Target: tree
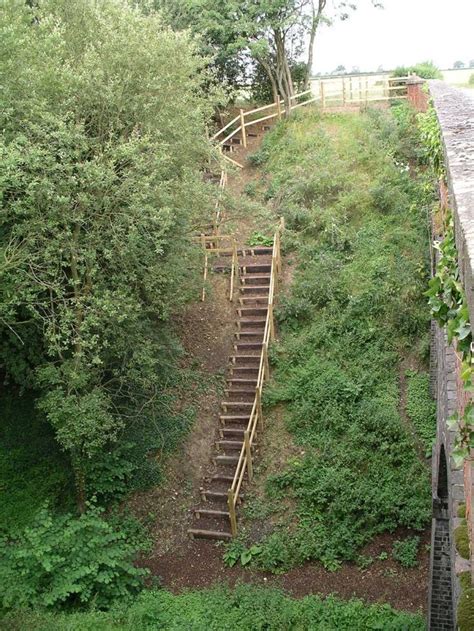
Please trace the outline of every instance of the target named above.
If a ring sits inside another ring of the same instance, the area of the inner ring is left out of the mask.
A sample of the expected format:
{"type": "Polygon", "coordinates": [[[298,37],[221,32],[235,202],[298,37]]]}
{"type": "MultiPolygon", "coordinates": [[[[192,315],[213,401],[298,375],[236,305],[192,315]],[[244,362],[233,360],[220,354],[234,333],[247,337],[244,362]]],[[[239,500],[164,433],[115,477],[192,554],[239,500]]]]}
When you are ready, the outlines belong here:
{"type": "Polygon", "coordinates": [[[457,69],[461,69],[465,67],[464,61],[458,60],[454,62],[453,67],[453,68],[457,69]]]}
{"type": "MultiPolygon", "coordinates": [[[[345,0],[337,0],[330,4],[325,0],[238,0],[156,0],[173,26],[188,26],[207,43],[208,51],[212,51],[221,68],[226,68],[224,74],[227,80],[238,78],[253,81],[258,65],[268,78],[274,100],[280,94],[288,107],[294,92],[293,69],[301,58],[305,60],[304,89],[308,86],[313,60],[315,38],[321,24],[330,24],[337,19],[348,19],[351,10],[356,9],[356,3],[345,0]],[[229,68],[235,69],[230,73],[229,68]]],[[[374,6],[382,6],[377,0],[370,0],[374,6]]]]}
{"type": "Polygon", "coordinates": [[[332,74],[345,74],[346,72],[346,67],[343,65],[338,65],[335,69],[332,74]]]}
{"type": "Polygon", "coordinates": [[[471,59],[469,63],[469,67],[472,68],[474,68],[474,59],[471,59]]]}
{"type": "Polygon", "coordinates": [[[0,16],[0,29],[4,51],[1,62],[3,101],[1,110],[0,177],[2,192],[0,223],[0,285],[3,291],[0,306],[1,357],[4,371],[23,384],[41,389],[40,404],[64,449],[70,454],[76,476],[79,508],[85,508],[85,462],[103,457],[115,444],[122,431],[134,424],[159,424],[166,413],[165,381],[170,347],[163,324],[191,290],[194,250],[188,236],[197,217],[204,217],[211,205],[200,171],[209,154],[205,126],[212,112],[213,102],[202,96],[208,60],[200,56],[189,35],[164,28],[157,14],[145,16],[122,0],[91,1],[45,0],[32,7],[7,0],[0,16]]]}

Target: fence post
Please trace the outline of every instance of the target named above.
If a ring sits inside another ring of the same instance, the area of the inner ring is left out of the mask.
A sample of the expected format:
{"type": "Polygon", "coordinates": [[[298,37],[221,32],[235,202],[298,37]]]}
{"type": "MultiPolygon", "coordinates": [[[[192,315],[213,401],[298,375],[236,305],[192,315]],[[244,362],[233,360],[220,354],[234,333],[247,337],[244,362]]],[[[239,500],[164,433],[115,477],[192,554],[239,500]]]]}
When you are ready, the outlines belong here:
{"type": "Polygon", "coordinates": [[[366,76],[365,83],[365,103],[367,107],[368,101],[368,79],[366,76]]]}
{"type": "Polygon", "coordinates": [[[342,102],[344,107],[346,103],[346,89],[345,80],[346,79],[342,78],[342,102]]]}
{"type": "Polygon", "coordinates": [[[281,109],[280,96],[281,95],[277,94],[277,101],[276,99],[277,111],[278,118],[280,121],[282,116],[281,112],[281,109]]]}
{"type": "Polygon", "coordinates": [[[362,101],[362,81],[360,76],[358,80],[359,92],[359,106],[362,101]]]}
{"type": "Polygon", "coordinates": [[[247,139],[245,127],[245,121],[244,110],[240,108],[240,120],[242,137],[243,145],[246,149],[247,145],[247,139]]]}
{"type": "Polygon", "coordinates": [[[352,77],[349,78],[350,97],[350,99],[351,103],[353,100],[353,86],[352,77]]]}
{"type": "Polygon", "coordinates": [[[230,521],[231,529],[232,536],[236,537],[237,533],[237,523],[235,510],[234,497],[234,493],[232,489],[233,488],[229,488],[228,493],[228,500],[227,500],[229,512],[230,521]]]}
{"type": "Polygon", "coordinates": [[[245,450],[247,461],[247,465],[248,479],[250,483],[253,478],[253,469],[251,449],[250,442],[249,434],[248,430],[245,430],[244,435],[244,440],[245,450]]]}
{"type": "Polygon", "coordinates": [[[208,269],[208,256],[206,253],[205,255],[204,272],[203,279],[203,283],[202,296],[201,301],[205,302],[206,290],[207,275],[208,269]]]}
{"type": "Polygon", "coordinates": [[[320,80],[320,91],[321,105],[324,110],[325,104],[325,98],[324,89],[324,85],[322,80],[320,80]]]}

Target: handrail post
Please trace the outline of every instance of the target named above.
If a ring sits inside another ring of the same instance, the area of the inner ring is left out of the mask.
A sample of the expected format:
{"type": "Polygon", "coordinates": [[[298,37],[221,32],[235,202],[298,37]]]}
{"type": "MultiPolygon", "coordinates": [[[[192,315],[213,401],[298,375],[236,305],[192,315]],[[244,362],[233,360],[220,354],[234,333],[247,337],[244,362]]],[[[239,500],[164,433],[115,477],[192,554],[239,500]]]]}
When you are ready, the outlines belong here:
{"type": "Polygon", "coordinates": [[[263,346],[262,350],[264,358],[264,377],[266,381],[269,377],[269,368],[268,351],[267,344],[266,342],[263,346]]]}
{"type": "Polygon", "coordinates": [[[274,327],[273,312],[273,303],[270,303],[269,306],[270,327],[270,340],[273,341],[275,337],[274,327]]]}
{"type": "Polygon", "coordinates": [[[208,270],[208,256],[206,253],[205,255],[204,272],[203,279],[203,283],[202,296],[201,301],[203,302],[205,301],[206,291],[207,274],[208,270]]]}
{"type": "Polygon", "coordinates": [[[228,500],[227,500],[229,512],[231,531],[233,537],[237,536],[237,524],[235,508],[234,497],[234,493],[232,489],[233,488],[229,488],[228,493],[228,500]]]}
{"type": "Polygon", "coordinates": [[[240,108],[240,121],[242,133],[242,139],[244,148],[248,147],[247,146],[247,139],[245,127],[245,117],[244,110],[240,108]]]}
{"type": "Polygon", "coordinates": [[[253,478],[253,469],[251,449],[250,443],[249,432],[248,430],[245,430],[244,435],[244,440],[245,450],[247,461],[247,465],[248,479],[250,483],[253,478]]]}
{"type": "Polygon", "coordinates": [[[234,282],[235,264],[234,257],[235,255],[233,251],[232,256],[231,270],[230,287],[230,291],[229,300],[232,301],[233,297],[233,288],[234,282]]]}
{"type": "Polygon", "coordinates": [[[277,101],[276,99],[277,111],[278,118],[280,121],[282,117],[281,110],[280,96],[281,95],[277,94],[277,101]]]}
{"type": "Polygon", "coordinates": [[[260,428],[260,431],[263,436],[264,427],[263,414],[262,410],[261,397],[261,396],[259,387],[257,385],[256,392],[256,397],[257,407],[256,405],[257,413],[257,417],[260,428]]]}

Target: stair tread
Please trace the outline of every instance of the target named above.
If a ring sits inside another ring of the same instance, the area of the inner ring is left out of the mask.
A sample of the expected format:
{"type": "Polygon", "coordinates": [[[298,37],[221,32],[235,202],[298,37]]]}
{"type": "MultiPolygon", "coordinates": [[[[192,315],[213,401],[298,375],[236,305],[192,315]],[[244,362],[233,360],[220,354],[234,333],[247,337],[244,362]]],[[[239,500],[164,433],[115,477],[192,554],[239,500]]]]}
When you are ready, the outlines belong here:
{"type": "Polygon", "coordinates": [[[186,532],[194,537],[198,537],[216,539],[232,539],[232,533],[225,531],[218,531],[203,529],[199,529],[191,528],[186,532]]]}
{"type": "Polygon", "coordinates": [[[229,517],[229,511],[225,511],[216,509],[210,509],[199,508],[195,509],[195,514],[200,514],[208,516],[215,516],[222,517],[224,516],[229,517]]]}

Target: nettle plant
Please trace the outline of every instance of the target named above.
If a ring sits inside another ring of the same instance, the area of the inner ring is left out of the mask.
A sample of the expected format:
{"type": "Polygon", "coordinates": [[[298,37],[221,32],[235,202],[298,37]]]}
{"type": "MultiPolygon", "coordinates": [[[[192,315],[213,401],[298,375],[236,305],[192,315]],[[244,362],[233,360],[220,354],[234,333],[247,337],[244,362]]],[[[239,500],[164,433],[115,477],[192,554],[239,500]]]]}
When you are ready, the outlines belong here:
{"type": "MultiPolygon", "coordinates": [[[[448,218],[447,228],[443,241],[434,245],[439,252],[436,275],[430,280],[428,294],[432,315],[441,326],[446,328],[449,343],[455,343],[456,348],[462,359],[461,370],[461,378],[466,392],[474,392],[474,388],[472,379],[474,371],[474,358],[472,346],[472,334],[467,303],[465,293],[461,283],[455,242],[453,218],[451,214],[448,218]]],[[[474,446],[474,403],[470,402],[466,405],[462,415],[456,414],[449,421],[451,427],[457,427],[459,432],[452,455],[458,465],[460,464],[474,446]]]]}

